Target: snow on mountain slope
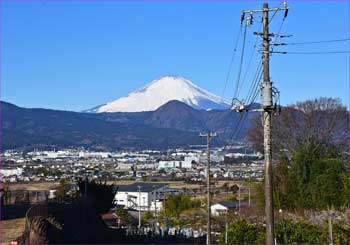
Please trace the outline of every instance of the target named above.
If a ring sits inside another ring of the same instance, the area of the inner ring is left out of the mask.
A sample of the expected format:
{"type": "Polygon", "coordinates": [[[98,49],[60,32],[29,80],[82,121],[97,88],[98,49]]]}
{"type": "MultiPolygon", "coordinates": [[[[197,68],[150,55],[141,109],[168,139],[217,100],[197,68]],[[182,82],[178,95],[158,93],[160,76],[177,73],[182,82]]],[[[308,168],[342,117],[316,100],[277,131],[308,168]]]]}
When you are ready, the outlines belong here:
{"type": "Polygon", "coordinates": [[[161,78],[153,81],[140,89],[133,92],[127,96],[108,103],[104,105],[95,107],[84,112],[130,112],[153,111],[171,100],[177,100],[183,102],[196,109],[224,109],[229,108],[230,103],[211,93],[199,87],[190,81],[181,77],[169,76],[165,76],[161,78]]]}

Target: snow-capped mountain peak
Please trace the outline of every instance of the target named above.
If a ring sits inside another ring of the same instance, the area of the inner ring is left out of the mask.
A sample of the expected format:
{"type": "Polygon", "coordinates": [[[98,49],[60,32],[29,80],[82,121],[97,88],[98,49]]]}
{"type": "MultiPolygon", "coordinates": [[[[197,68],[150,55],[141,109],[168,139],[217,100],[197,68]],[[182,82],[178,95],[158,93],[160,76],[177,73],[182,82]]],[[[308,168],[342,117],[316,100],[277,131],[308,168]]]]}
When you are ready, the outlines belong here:
{"type": "Polygon", "coordinates": [[[183,102],[196,109],[223,109],[229,107],[229,102],[199,87],[190,81],[182,77],[174,76],[164,76],[131,93],[125,97],[120,98],[101,106],[96,107],[86,111],[87,112],[130,112],[153,111],[159,108],[159,107],[172,100],[177,100],[183,102]]]}

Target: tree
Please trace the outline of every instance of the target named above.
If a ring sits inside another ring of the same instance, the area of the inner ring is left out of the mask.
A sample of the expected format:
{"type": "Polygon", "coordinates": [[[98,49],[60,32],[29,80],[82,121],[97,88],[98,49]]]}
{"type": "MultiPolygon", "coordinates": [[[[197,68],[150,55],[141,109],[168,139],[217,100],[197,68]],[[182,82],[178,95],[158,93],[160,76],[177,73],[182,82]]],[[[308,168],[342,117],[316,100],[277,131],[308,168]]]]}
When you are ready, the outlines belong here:
{"type": "Polygon", "coordinates": [[[128,211],[122,208],[118,208],[118,210],[117,208],[115,212],[120,218],[120,219],[124,221],[125,223],[129,224],[135,219],[131,216],[132,215],[128,213],[128,211]]]}
{"type": "Polygon", "coordinates": [[[191,199],[190,195],[185,194],[181,193],[181,194],[169,196],[166,201],[166,213],[168,217],[179,217],[180,213],[186,210],[200,207],[200,200],[191,200],[191,199]]]}
{"type": "Polygon", "coordinates": [[[275,232],[276,234],[276,239],[278,243],[283,244],[324,244],[328,242],[327,239],[328,233],[327,229],[318,226],[304,221],[299,221],[295,222],[289,219],[281,222],[277,223],[275,232]]]}
{"type": "Polygon", "coordinates": [[[57,191],[55,193],[56,198],[57,196],[58,201],[68,201],[69,199],[68,193],[70,190],[70,186],[68,180],[64,179],[61,179],[59,182],[59,186],[57,191]]]}
{"type": "MultiPolygon", "coordinates": [[[[342,105],[339,99],[321,97],[318,99],[301,102],[285,107],[282,111],[280,115],[273,118],[272,131],[272,141],[273,153],[277,156],[286,151],[288,156],[293,153],[300,144],[317,146],[324,145],[328,146],[333,145],[345,150],[349,149],[350,143],[350,126],[349,122],[350,118],[346,107],[342,105]]],[[[253,124],[248,134],[248,139],[251,143],[254,149],[263,152],[263,129],[260,116],[253,121],[253,124]]]]}
{"type": "Polygon", "coordinates": [[[4,198],[4,204],[7,205],[12,203],[10,203],[11,199],[10,201],[11,197],[11,192],[8,185],[6,184],[4,184],[3,190],[4,194],[3,192],[4,198]]]}
{"type": "Polygon", "coordinates": [[[85,180],[81,179],[77,181],[77,183],[79,187],[79,191],[82,197],[85,195],[85,184],[87,184],[87,195],[88,199],[91,203],[92,206],[96,209],[99,214],[103,214],[109,211],[115,204],[114,200],[117,190],[114,186],[113,184],[109,185],[105,182],[104,183],[93,180],[85,182],[85,180]]]}
{"type": "Polygon", "coordinates": [[[234,195],[238,192],[239,188],[239,186],[235,184],[230,187],[230,188],[232,192],[233,196],[234,195]]]}
{"type": "Polygon", "coordinates": [[[228,194],[229,188],[229,184],[230,183],[226,182],[222,185],[222,187],[224,190],[226,194],[226,200],[230,199],[229,198],[228,194]]]}
{"type": "MultiPolygon", "coordinates": [[[[333,149],[329,150],[325,147],[321,147],[317,148],[311,145],[307,146],[299,146],[294,153],[290,160],[285,156],[282,155],[280,162],[274,168],[274,175],[273,179],[274,187],[274,198],[276,207],[284,209],[326,209],[330,207],[340,208],[348,202],[349,189],[348,180],[345,169],[345,163],[341,157],[340,159],[333,149]]],[[[257,191],[262,192],[258,196],[262,204],[264,197],[263,193],[264,188],[258,188],[257,191]]]]}
{"type": "MultiPolygon", "coordinates": [[[[350,145],[350,134],[349,113],[346,108],[341,103],[339,99],[327,98],[321,98],[297,103],[283,109],[281,115],[274,117],[272,136],[273,159],[278,163],[274,164],[273,175],[275,205],[284,209],[299,208],[312,208],[323,209],[333,205],[338,208],[346,204],[346,195],[349,195],[349,190],[346,178],[345,163],[343,159],[342,153],[348,150],[350,145]]],[[[255,121],[248,135],[248,138],[256,150],[262,151],[263,141],[263,131],[260,118],[255,121]]],[[[258,189],[263,191],[263,187],[258,189]]]]}
{"type": "MultiPolygon", "coordinates": [[[[328,230],[327,226],[320,226],[304,221],[295,221],[288,219],[276,223],[275,230],[276,240],[278,244],[325,244],[329,243],[328,238],[328,230]]],[[[228,244],[263,244],[265,240],[265,230],[262,224],[253,223],[245,219],[239,219],[230,223],[228,229],[228,244]]],[[[335,244],[344,244],[348,242],[347,235],[349,231],[349,227],[341,224],[333,224],[333,236],[335,244]]],[[[222,233],[219,239],[219,243],[223,244],[225,241],[225,233],[222,233]]]]}
{"type": "MultiPolygon", "coordinates": [[[[253,223],[250,222],[245,219],[239,219],[229,224],[228,231],[228,244],[262,244],[264,240],[264,231],[263,227],[259,227],[257,224],[253,223]]],[[[222,233],[220,238],[218,242],[223,243],[225,242],[225,233],[222,233]]]]}
{"type": "Polygon", "coordinates": [[[142,219],[146,222],[148,222],[148,220],[152,219],[154,215],[154,213],[150,211],[146,211],[146,213],[145,211],[142,217],[142,219]]]}

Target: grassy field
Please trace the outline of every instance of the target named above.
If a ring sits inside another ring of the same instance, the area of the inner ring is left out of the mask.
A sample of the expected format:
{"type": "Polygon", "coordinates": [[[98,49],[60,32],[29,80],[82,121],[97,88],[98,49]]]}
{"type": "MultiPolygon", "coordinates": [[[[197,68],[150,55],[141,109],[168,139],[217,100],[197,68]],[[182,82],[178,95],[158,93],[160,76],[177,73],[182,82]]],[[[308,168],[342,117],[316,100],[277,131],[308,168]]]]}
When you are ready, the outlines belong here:
{"type": "MultiPolygon", "coordinates": [[[[7,184],[10,190],[27,190],[31,191],[40,190],[48,190],[57,188],[59,184],[59,182],[32,182],[30,183],[11,183],[7,184]]],[[[183,188],[191,189],[204,188],[198,184],[190,184],[186,183],[183,181],[168,181],[164,182],[160,181],[158,182],[154,182],[155,184],[158,183],[168,183],[170,186],[170,188],[178,188],[182,189],[183,188]]],[[[116,180],[114,181],[108,181],[106,182],[110,184],[121,185],[126,185],[134,183],[134,181],[132,180],[116,180]]],[[[219,180],[216,184],[217,188],[218,187],[222,186],[225,182],[227,182],[231,185],[236,184],[241,182],[230,180],[219,180]]]]}
{"type": "Polygon", "coordinates": [[[0,240],[1,244],[8,244],[12,241],[14,241],[20,236],[21,236],[24,230],[25,224],[25,218],[17,218],[19,219],[15,219],[0,221],[1,236],[0,240]]]}
{"type": "Polygon", "coordinates": [[[31,182],[29,183],[10,183],[6,184],[9,188],[11,190],[26,190],[30,191],[39,190],[48,190],[58,188],[56,187],[60,184],[57,182],[31,182]]]}

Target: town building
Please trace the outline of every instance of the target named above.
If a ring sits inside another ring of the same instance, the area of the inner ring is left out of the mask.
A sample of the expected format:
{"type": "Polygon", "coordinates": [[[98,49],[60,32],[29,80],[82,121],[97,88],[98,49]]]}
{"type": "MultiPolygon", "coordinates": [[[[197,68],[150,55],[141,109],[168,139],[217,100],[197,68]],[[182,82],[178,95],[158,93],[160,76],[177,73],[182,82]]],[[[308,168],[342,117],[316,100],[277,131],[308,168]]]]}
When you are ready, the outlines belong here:
{"type": "Polygon", "coordinates": [[[157,211],[160,211],[163,198],[164,198],[164,192],[169,188],[169,184],[159,184],[151,183],[138,182],[128,185],[122,185],[118,187],[118,190],[115,196],[116,204],[124,206],[124,208],[145,211],[150,211],[155,209],[155,207],[157,211]]]}
{"type": "Polygon", "coordinates": [[[181,161],[174,160],[170,161],[160,161],[158,164],[158,170],[163,169],[169,169],[180,168],[184,168],[188,169],[192,168],[192,161],[181,161]]]}
{"type": "Polygon", "coordinates": [[[229,211],[233,211],[238,209],[239,207],[239,202],[237,201],[222,201],[215,204],[211,205],[211,214],[214,216],[219,216],[220,214],[224,214],[229,211]]]}

